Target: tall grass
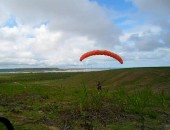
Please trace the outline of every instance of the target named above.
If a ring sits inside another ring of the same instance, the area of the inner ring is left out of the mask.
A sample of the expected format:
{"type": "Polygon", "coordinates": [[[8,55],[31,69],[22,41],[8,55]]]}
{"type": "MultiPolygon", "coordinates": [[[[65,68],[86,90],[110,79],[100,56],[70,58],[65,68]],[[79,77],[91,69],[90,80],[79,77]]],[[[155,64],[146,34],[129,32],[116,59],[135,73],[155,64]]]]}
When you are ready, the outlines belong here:
{"type": "MultiPolygon", "coordinates": [[[[105,73],[100,72],[101,77],[106,78],[105,75],[110,77],[103,87],[101,91],[96,90],[94,81],[98,74],[97,72],[92,75],[87,73],[82,75],[66,73],[66,74],[53,73],[49,74],[9,74],[0,76],[0,112],[4,115],[8,114],[11,119],[16,122],[14,126],[21,129],[33,129],[37,123],[37,129],[48,129],[43,125],[64,129],[101,129],[105,130],[110,129],[127,129],[140,128],[160,129],[168,122],[170,96],[167,95],[168,91],[156,91],[159,89],[169,90],[167,86],[169,85],[169,80],[168,76],[169,72],[165,70],[160,73],[163,75],[164,80],[159,82],[159,87],[152,85],[155,81],[155,76],[159,79],[158,75],[152,75],[142,71],[142,76],[134,71],[135,75],[131,76],[129,81],[129,75],[122,70],[118,70],[114,71],[109,71],[105,73]],[[148,80],[136,79],[135,76],[142,77],[146,76],[148,80]],[[81,79],[85,79],[85,82],[81,83],[81,79]],[[148,87],[142,88],[145,86],[151,86],[152,89],[148,87]],[[89,79],[93,77],[95,79],[89,79]]],[[[133,70],[126,70],[127,72],[133,70]]]]}
{"type": "Polygon", "coordinates": [[[79,90],[76,91],[76,95],[75,95],[80,107],[81,112],[83,110],[95,109],[99,110],[101,107],[102,103],[104,103],[104,101],[109,95],[108,96],[108,91],[106,90],[100,90],[88,89],[88,88],[83,81],[80,89],[79,87],[79,90]]]}
{"type": "Polygon", "coordinates": [[[88,109],[89,105],[89,93],[86,87],[84,82],[82,82],[82,86],[76,96],[76,97],[78,100],[79,105],[80,109],[80,111],[82,111],[88,109]]]}
{"type": "Polygon", "coordinates": [[[140,90],[133,92],[130,93],[124,90],[125,89],[120,89],[116,92],[114,93],[114,97],[116,100],[117,105],[122,109],[128,112],[133,113],[138,115],[140,119],[139,121],[142,123],[141,128],[144,129],[145,125],[145,117],[149,116],[151,118],[157,118],[158,115],[157,112],[159,109],[160,108],[165,108],[166,97],[164,93],[162,92],[158,94],[159,93],[152,92],[154,91],[150,89],[152,88],[146,87],[141,90],[140,90]]]}

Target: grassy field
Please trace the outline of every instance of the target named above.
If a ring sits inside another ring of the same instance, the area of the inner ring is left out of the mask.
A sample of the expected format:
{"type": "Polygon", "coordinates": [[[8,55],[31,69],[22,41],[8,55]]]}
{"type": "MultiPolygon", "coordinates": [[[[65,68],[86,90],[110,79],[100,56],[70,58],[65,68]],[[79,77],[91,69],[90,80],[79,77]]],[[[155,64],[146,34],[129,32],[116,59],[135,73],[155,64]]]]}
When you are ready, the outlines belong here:
{"type": "MultiPolygon", "coordinates": [[[[9,118],[16,130],[91,130],[151,130],[149,129],[158,130],[170,130],[170,67],[161,67],[159,68],[143,68],[121,69],[104,71],[92,72],[64,73],[27,73],[5,74],[0,74],[0,115],[9,118]],[[96,88],[97,81],[102,81],[102,90],[98,91],[96,88]]],[[[1,123],[0,125],[0,129],[5,129],[1,123]]]]}

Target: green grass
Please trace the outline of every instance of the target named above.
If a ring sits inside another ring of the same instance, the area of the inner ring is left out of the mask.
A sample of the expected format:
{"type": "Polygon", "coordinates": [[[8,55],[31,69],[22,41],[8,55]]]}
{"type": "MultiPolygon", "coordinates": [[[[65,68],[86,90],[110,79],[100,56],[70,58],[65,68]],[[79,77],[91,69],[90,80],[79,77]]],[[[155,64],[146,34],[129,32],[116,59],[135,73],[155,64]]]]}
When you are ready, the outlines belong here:
{"type": "Polygon", "coordinates": [[[143,129],[145,128],[146,120],[145,118],[149,117],[149,118],[154,120],[158,119],[159,116],[161,116],[159,112],[161,111],[164,112],[168,107],[164,105],[167,104],[168,106],[168,102],[166,103],[164,102],[168,101],[167,96],[163,93],[155,93],[154,91],[147,87],[139,91],[136,91],[132,93],[128,93],[127,91],[121,90],[117,91],[115,94],[116,101],[118,102],[117,105],[124,110],[128,112],[133,113],[139,116],[139,121],[141,124],[141,128],[143,129]]]}
{"type": "Polygon", "coordinates": [[[170,113],[170,91],[169,87],[170,83],[170,67],[163,68],[144,68],[122,69],[96,72],[78,73],[43,73],[11,74],[0,74],[0,115],[3,116],[8,117],[14,125],[17,130],[24,129],[35,130],[65,129],[75,129],[79,130],[84,129],[89,130],[93,129],[114,130],[153,129],[164,129],[168,128],[170,124],[168,124],[170,113]],[[101,81],[103,85],[102,91],[97,91],[96,86],[97,81],[101,81]]]}

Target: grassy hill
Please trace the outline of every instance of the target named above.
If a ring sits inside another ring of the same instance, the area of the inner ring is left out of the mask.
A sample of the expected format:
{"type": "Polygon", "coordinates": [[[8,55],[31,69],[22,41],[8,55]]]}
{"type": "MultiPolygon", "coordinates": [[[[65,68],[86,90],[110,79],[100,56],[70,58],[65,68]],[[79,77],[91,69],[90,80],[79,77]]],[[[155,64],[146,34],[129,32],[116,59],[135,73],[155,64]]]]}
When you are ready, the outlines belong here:
{"type": "Polygon", "coordinates": [[[161,67],[159,68],[133,68],[112,70],[93,72],[62,73],[27,73],[5,74],[0,74],[0,115],[7,117],[11,120],[17,130],[27,129],[35,130],[42,129],[40,130],[68,129],[74,129],[76,130],[85,129],[89,130],[94,129],[110,130],[115,129],[133,130],[134,129],[170,129],[170,123],[169,119],[170,115],[170,67],[161,67]],[[96,91],[96,84],[98,81],[102,81],[102,91],[96,91]]]}
{"type": "Polygon", "coordinates": [[[97,81],[102,81],[104,86],[108,87],[113,90],[118,88],[120,87],[124,87],[128,89],[129,90],[140,89],[141,87],[145,87],[147,86],[152,88],[155,90],[163,89],[168,91],[165,92],[170,92],[170,86],[169,88],[170,82],[170,69],[169,67],[165,68],[167,67],[163,68],[133,68],[112,70],[95,72],[90,72],[78,75],[75,76],[68,79],[67,81],[72,85],[74,81],[75,84],[79,83],[79,84],[83,81],[86,85],[90,87],[94,87],[95,86],[97,81]]]}

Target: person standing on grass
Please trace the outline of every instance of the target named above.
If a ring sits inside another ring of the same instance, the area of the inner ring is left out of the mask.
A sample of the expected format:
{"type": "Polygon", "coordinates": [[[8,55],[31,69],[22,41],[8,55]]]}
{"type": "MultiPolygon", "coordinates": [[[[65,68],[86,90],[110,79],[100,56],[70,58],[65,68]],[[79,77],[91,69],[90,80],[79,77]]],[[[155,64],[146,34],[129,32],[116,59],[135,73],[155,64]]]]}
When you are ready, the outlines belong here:
{"type": "Polygon", "coordinates": [[[101,90],[102,88],[101,82],[99,81],[98,80],[97,86],[97,90],[101,90]]]}

